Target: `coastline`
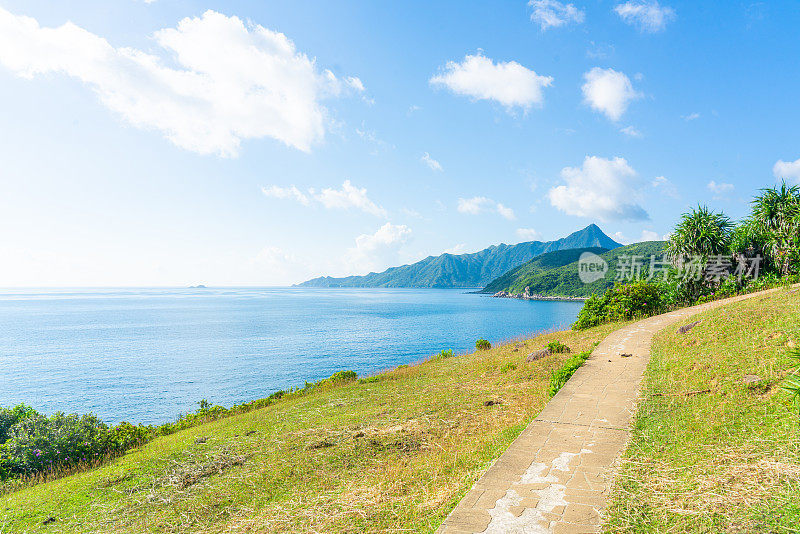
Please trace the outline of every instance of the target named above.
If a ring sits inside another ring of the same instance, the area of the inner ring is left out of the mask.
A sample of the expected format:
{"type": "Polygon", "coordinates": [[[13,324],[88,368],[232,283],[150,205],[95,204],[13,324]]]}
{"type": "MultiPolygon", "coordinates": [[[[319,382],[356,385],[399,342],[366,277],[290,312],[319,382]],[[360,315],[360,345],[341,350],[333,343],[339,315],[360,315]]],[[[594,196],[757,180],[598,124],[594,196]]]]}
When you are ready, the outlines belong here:
{"type": "Polygon", "coordinates": [[[587,301],[589,297],[552,296],[525,293],[519,294],[510,293],[505,291],[500,291],[492,295],[493,298],[511,298],[525,300],[548,301],[582,302],[587,301]]]}

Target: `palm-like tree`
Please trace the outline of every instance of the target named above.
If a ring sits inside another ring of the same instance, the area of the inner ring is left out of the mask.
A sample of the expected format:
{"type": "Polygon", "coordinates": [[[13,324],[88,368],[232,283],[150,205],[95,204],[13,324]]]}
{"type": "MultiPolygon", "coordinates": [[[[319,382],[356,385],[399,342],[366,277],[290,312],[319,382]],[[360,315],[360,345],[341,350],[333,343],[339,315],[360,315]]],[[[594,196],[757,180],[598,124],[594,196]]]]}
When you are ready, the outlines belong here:
{"type": "Polygon", "coordinates": [[[705,262],[711,256],[723,254],[728,252],[734,225],[730,218],[722,213],[717,213],[704,206],[699,206],[683,214],[670,239],[667,246],[667,253],[671,260],[677,264],[692,256],[698,256],[705,262]]]}
{"type": "Polygon", "coordinates": [[[796,186],[788,186],[784,181],[780,187],[762,189],[761,194],[752,201],[753,207],[752,219],[768,237],[767,250],[774,259],[776,265],[784,275],[788,273],[793,257],[796,258],[800,252],[800,189],[796,186]]]}

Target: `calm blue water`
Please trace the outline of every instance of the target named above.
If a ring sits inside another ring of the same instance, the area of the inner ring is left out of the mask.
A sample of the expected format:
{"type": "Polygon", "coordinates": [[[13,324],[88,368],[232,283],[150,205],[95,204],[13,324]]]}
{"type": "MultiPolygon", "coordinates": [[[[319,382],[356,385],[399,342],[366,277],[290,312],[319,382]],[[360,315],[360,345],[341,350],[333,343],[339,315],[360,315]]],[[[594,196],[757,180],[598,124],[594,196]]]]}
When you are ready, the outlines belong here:
{"type": "Polygon", "coordinates": [[[216,289],[154,289],[0,290],[0,405],[8,406],[23,402],[45,412],[93,412],[108,422],[126,421],[152,423],[174,420],[181,412],[192,411],[201,397],[223,406],[264,397],[273,391],[324,378],[341,369],[352,369],[363,375],[419,360],[442,349],[451,348],[458,352],[470,351],[479,336],[494,342],[573,323],[581,303],[520,301],[467,294],[461,290],[249,288],[216,289]]]}

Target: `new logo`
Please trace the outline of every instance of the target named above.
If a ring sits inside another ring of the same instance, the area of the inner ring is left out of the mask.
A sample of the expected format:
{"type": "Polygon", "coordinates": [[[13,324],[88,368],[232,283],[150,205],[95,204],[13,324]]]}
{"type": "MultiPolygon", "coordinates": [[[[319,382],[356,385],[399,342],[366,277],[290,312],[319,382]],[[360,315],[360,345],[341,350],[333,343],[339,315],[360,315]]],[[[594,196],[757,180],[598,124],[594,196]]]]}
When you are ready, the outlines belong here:
{"type": "Polygon", "coordinates": [[[589,284],[605,277],[608,272],[608,264],[602,257],[590,252],[584,252],[580,257],[578,261],[579,277],[584,284],[589,284]]]}

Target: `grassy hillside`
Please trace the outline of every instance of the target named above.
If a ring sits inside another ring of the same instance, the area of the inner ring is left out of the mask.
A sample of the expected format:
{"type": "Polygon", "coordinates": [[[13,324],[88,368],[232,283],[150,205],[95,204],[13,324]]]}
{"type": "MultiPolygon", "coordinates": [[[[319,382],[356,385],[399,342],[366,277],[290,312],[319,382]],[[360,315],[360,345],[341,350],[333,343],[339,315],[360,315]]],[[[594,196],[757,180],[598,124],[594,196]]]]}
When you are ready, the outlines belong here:
{"type": "Polygon", "coordinates": [[[492,293],[504,291],[514,294],[522,294],[528,286],[531,294],[550,296],[562,296],[585,297],[595,293],[601,294],[614,284],[617,272],[618,257],[636,255],[645,257],[647,263],[652,254],[661,255],[667,242],[653,241],[634,244],[609,250],[599,254],[610,266],[605,278],[586,285],[580,280],[577,259],[583,251],[562,251],[566,254],[553,256],[552,261],[542,255],[494,280],[485,287],[481,292],[492,293]],[[574,256],[574,261],[567,264],[560,263],[574,256]]]}
{"type": "MultiPolygon", "coordinates": [[[[493,293],[513,287],[517,287],[521,281],[530,281],[537,275],[547,271],[575,263],[584,252],[589,252],[600,255],[608,251],[608,249],[597,247],[588,247],[557,251],[543,254],[524,264],[511,270],[489,283],[481,292],[493,293]]],[[[523,291],[525,286],[521,286],[523,291]]]]}
{"type": "Polygon", "coordinates": [[[380,273],[373,273],[363,276],[351,276],[342,278],[322,277],[310,280],[298,285],[305,287],[415,287],[438,288],[461,287],[472,288],[485,286],[491,280],[541,254],[553,251],[586,247],[600,247],[607,249],[621,246],[606,235],[593,224],[562,239],[547,242],[533,241],[512,245],[502,244],[490,247],[475,253],[455,255],[451,254],[443,254],[435,257],[431,256],[413,264],[390,268],[380,273]]]}
{"type": "Polygon", "coordinates": [[[789,350],[800,345],[800,292],[783,290],[770,296],[754,298],[699,315],[700,324],[685,335],[678,335],[672,328],[655,335],[652,358],[646,373],[643,398],[636,417],[633,436],[615,491],[615,499],[610,511],[608,532],[800,532],[800,427],[797,408],[787,404],[787,394],[778,387],[790,367],[789,350]],[[744,379],[751,374],[762,380],[748,385],[744,379]],[[705,392],[688,396],[685,392],[705,392]]]}
{"type": "Polygon", "coordinates": [[[550,372],[560,367],[568,355],[555,355],[533,363],[524,362],[529,353],[556,339],[578,351],[589,350],[616,326],[608,325],[587,331],[551,333],[516,346],[512,343],[477,353],[433,360],[417,366],[400,368],[367,380],[282,400],[277,404],[161,437],[103,467],[37,485],[0,497],[0,532],[129,532],[334,532],[432,532],[489,465],[504,450],[546,403],[550,372]]]}

